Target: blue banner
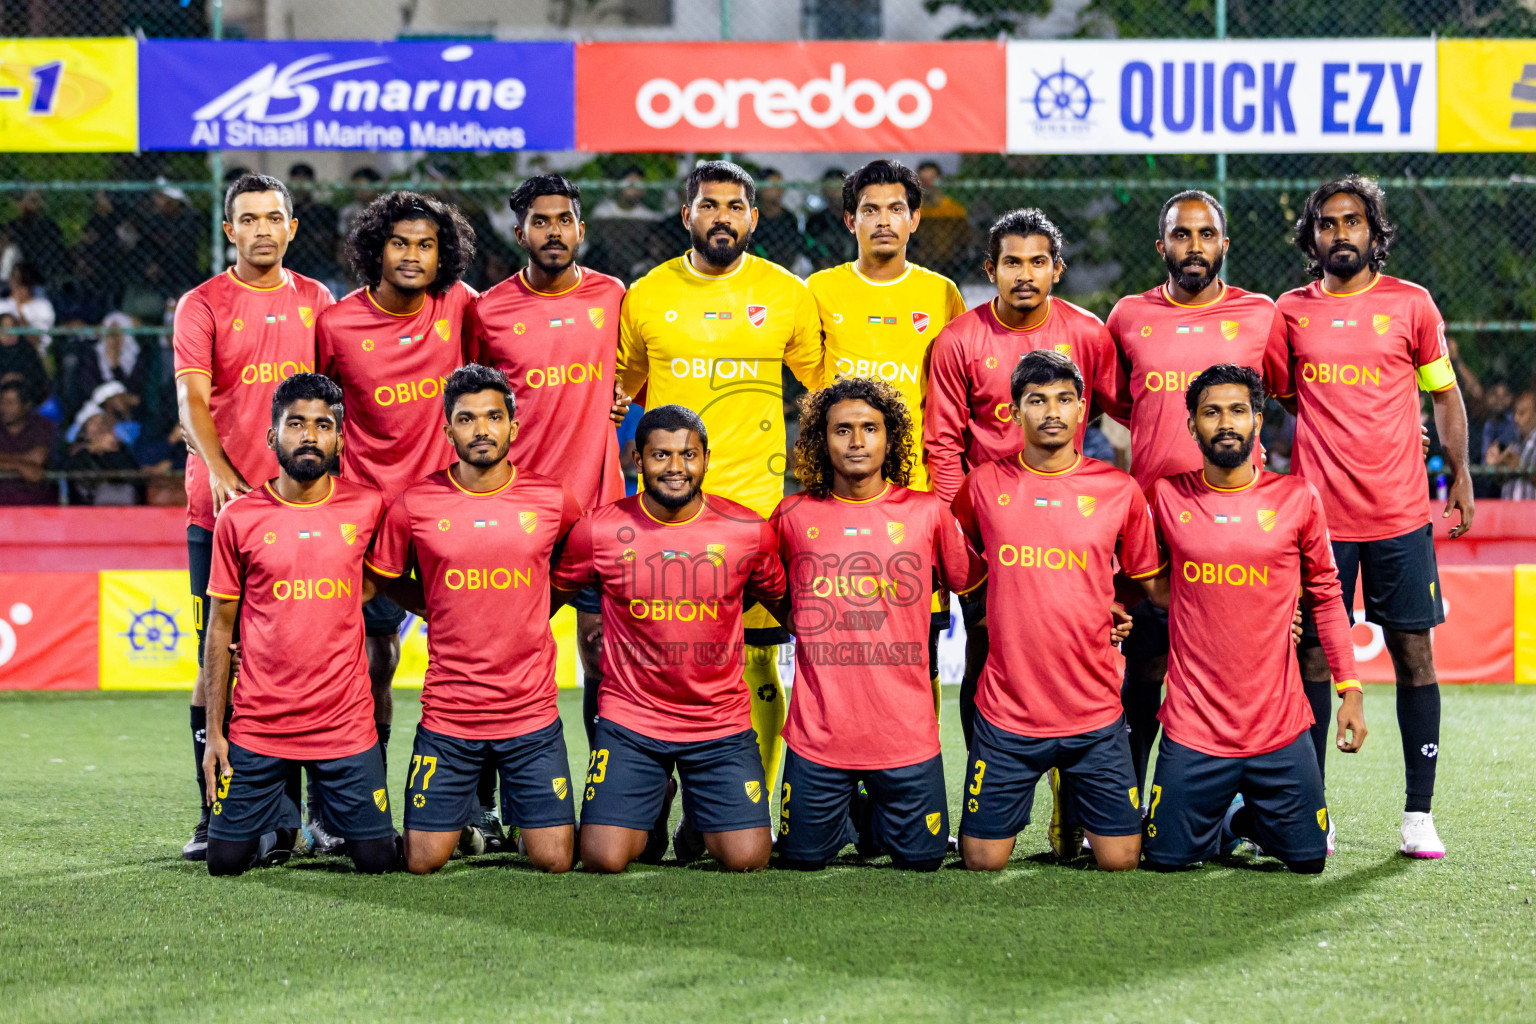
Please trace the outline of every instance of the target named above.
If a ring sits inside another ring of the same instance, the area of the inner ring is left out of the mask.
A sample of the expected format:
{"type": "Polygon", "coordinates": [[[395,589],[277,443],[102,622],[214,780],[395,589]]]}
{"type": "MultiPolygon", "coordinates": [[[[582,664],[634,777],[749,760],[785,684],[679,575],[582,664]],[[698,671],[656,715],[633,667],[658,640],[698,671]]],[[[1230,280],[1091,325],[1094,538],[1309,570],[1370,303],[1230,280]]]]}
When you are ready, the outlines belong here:
{"type": "Polygon", "coordinates": [[[574,46],[568,42],[453,42],[211,41],[150,39],[139,42],[140,146],[145,150],[256,149],[333,150],[566,150],[574,148],[574,46]]]}

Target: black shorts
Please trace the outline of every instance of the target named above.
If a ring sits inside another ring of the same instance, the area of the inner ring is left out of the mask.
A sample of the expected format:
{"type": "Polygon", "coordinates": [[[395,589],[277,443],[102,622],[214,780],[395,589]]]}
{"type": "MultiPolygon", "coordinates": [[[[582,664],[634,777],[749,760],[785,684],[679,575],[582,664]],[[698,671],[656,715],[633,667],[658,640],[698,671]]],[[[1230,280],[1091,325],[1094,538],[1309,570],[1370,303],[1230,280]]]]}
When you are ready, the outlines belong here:
{"type": "Polygon", "coordinates": [[[1167,656],[1170,650],[1169,612],[1158,607],[1150,600],[1143,600],[1130,609],[1133,625],[1130,633],[1120,648],[1128,663],[1136,663],[1167,656]]]}
{"type": "Polygon", "coordinates": [[[600,717],[597,723],[586,779],[581,824],[600,824],[649,831],[663,808],[668,780],[675,766],[681,780],[684,813],[695,828],[706,833],[770,827],[769,799],[755,733],[750,730],[717,739],[694,742],[673,742],[651,738],[600,717]]]}
{"type": "Polygon", "coordinates": [[[197,653],[199,665],[203,664],[206,634],[206,618],[208,610],[207,586],[210,579],[213,543],[213,532],[198,525],[189,525],[186,531],[188,554],[190,589],[193,607],[193,622],[197,637],[197,653]]]}
{"type": "Polygon", "coordinates": [[[791,642],[791,635],[787,628],[782,626],[771,626],[773,627],[745,628],[743,639],[746,647],[774,647],[791,642]]]}
{"type": "MultiPolygon", "coordinates": [[[[1397,537],[1365,542],[1333,541],[1331,546],[1337,564],[1346,615],[1353,622],[1352,610],[1357,582],[1363,582],[1365,617],[1367,621],[1400,632],[1427,630],[1444,623],[1445,617],[1431,526],[1427,525],[1397,537]]],[[[1317,636],[1311,615],[1306,613],[1303,624],[1304,635],[1311,640],[1317,636]]]]}
{"type": "Polygon", "coordinates": [[[848,770],[825,766],[786,749],[777,844],[777,854],[795,861],[826,863],[857,838],[850,812],[851,798],[862,779],[871,802],[873,838],[896,860],[911,862],[931,861],[945,856],[949,832],[943,767],[941,755],[916,764],[897,768],[848,770]]]}
{"type": "Polygon", "coordinates": [[[1068,817],[1088,832],[1107,837],[1134,835],[1142,829],[1138,796],[1124,719],[1085,734],[1050,738],[1029,738],[997,727],[978,712],[964,793],[960,834],[986,840],[1013,838],[1029,824],[1036,783],[1053,766],[1071,783],[1066,792],[1068,817]]]}
{"type": "Polygon", "coordinates": [[[596,586],[588,586],[576,592],[570,603],[579,612],[591,614],[601,614],[601,593],[596,586]]]}
{"type": "Polygon", "coordinates": [[[978,589],[966,594],[959,594],[962,612],[962,619],[967,631],[977,627],[986,628],[984,621],[987,615],[987,610],[984,592],[978,589]]]}
{"type": "Polygon", "coordinates": [[[209,838],[239,842],[250,841],[279,828],[299,828],[299,811],[288,792],[289,776],[302,765],[325,808],[326,825],[344,839],[360,841],[383,838],[394,834],[388,803],[384,762],[378,744],[357,755],[325,761],[301,761],[260,755],[231,742],[228,750],[232,776],[222,784],[210,812],[209,838]]]}
{"type": "Polygon", "coordinates": [[[502,822],[522,828],[547,828],[576,823],[562,723],[558,720],[526,735],[499,740],[468,740],[447,736],[418,725],[407,776],[404,827],[409,831],[454,832],[479,818],[478,783],[482,769],[489,764],[497,769],[500,782],[502,822]]]}
{"type": "Polygon", "coordinates": [[[1163,866],[1182,866],[1207,860],[1217,854],[1223,841],[1222,823],[1233,798],[1241,792],[1254,820],[1254,835],[1248,836],[1269,854],[1288,862],[1315,860],[1326,856],[1327,813],[1322,779],[1309,731],[1303,731],[1288,745],[1266,754],[1250,757],[1222,757],[1199,752],[1163,735],[1149,796],[1144,848],[1147,859],[1163,866]]]}
{"type": "Polygon", "coordinates": [[[365,635],[372,637],[397,635],[408,616],[408,612],[384,594],[378,592],[373,599],[365,603],[362,608],[365,625],[365,635]]]}

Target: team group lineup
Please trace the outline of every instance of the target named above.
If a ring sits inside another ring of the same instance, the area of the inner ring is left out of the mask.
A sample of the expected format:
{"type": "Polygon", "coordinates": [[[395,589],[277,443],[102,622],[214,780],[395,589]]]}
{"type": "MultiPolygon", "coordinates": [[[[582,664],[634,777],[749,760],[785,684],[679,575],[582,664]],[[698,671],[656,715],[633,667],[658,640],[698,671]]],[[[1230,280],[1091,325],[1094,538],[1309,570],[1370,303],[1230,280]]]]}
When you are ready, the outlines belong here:
{"type": "Polygon", "coordinates": [[[410,191],[379,196],[358,219],[347,248],[359,289],[341,299],[282,264],[299,224],[282,181],[248,173],[228,188],[223,214],[236,265],[182,296],[173,326],[178,401],[187,438],[188,556],[201,662],[190,718],[203,814],[182,855],[226,876],[312,852],[345,852],[361,872],[435,872],[457,852],[518,849],[537,870],[619,872],[629,864],[712,857],[726,870],[821,869],[849,846],[912,870],[936,870],[954,848],[972,871],[1005,867],[1044,776],[1054,792],[1049,846],[1061,861],[1089,853],[1102,870],[1185,869],[1248,845],[1299,873],[1322,872],[1336,835],[1323,790],[1326,749],[1357,752],[1367,736],[1348,618],[1357,585],[1393,659],[1406,784],[1400,851],[1418,859],[1445,855],[1431,814],[1441,715],[1429,631],[1443,620],[1421,443],[1420,391],[1429,392],[1452,480],[1444,512],[1458,538],[1473,522],[1466,414],[1447,353],[1443,322],[1427,290],[1381,272],[1395,237],[1378,184],[1354,174],[1323,185],[1305,201],[1295,240],[1314,281],[1274,300],[1224,282],[1226,211],[1204,191],[1173,195],[1148,233],[1168,271],[1158,287],[1120,300],[1106,321],[1052,294],[1066,267],[1061,232],[1036,208],[1006,212],[990,229],[985,268],[997,294],[969,311],[954,283],[905,259],[921,217],[921,181],[898,161],[877,158],[846,177],[843,207],[858,257],[803,280],[752,252],[756,185],[734,162],[702,161],[688,175],[681,217],[692,247],[631,285],[581,267],[581,191],[558,174],[529,177],[509,197],[528,266],[478,296],[460,279],[474,257],[473,231],[453,205],[410,191]],[[385,770],[401,627],[410,613],[427,622],[429,660],[397,834],[385,770]],[[956,593],[966,622],[961,819],[953,839],[939,742],[937,646],[956,593]],[[571,777],[558,708],[552,614],[574,604],[590,754],[585,777],[571,777]],[[1291,475],[1265,472],[1259,433],[1269,397],[1296,417],[1291,475]],[[1131,473],[1082,455],[1085,427],[1101,412],[1130,428],[1131,473]],[[784,496],[783,369],[805,385],[793,470],[804,490],[784,496]],[[616,428],[633,400],[645,407],[632,441],[640,491],[626,498],[616,428]],[[777,649],[794,639],[794,687],[786,702],[777,649]]]}

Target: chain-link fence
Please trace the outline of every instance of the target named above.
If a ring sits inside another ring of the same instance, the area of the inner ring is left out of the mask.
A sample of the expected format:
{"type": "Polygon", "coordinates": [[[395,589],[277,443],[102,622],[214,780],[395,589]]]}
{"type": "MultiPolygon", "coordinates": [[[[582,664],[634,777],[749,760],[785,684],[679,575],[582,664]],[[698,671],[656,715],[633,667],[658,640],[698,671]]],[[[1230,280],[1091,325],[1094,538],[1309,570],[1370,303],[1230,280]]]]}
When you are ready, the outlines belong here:
{"type": "MultiPolygon", "coordinates": [[[[166,327],[176,297],[230,259],[217,230],[220,181],[247,166],[284,176],[295,187],[301,228],[286,264],[346,292],[344,240],[352,218],[370,197],[391,186],[440,191],[463,208],[477,232],[480,255],[468,279],[479,288],[504,279],[522,266],[504,199],[517,179],[550,165],[582,183],[588,232],[582,262],[629,281],[687,248],[678,215],[680,175],[699,154],[348,154],[343,162],[329,155],[147,153],[106,155],[0,154],[0,277],[12,294],[0,303],[0,378],[22,378],[58,430],[52,465],[60,472],[160,470],[174,477],[180,449],[166,327]],[[101,397],[115,380],[127,395],[101,397]]],[[[1302,259],[1289,240],[1301,200],[1320,181],[1350,170],[1380,176],[1401,231],[1388,269],[1429,287],[1448,321],[1472,415],[1474,459],[1482,455],[1482,423],[1509,424],[1508,397],[1536,386],[1536,158],[1529,154],[1411,154],[1235,156],[1019,156],[934,154],[922,173],[931,186],[911,258],[955,278],[973,303],[988,294],[981,261],[987,224],[999,213],[1021,205],[1042,206],[1063,228],[1069,247],[1060,293],[1104,316],[1118,297],[1154,286],[1165,271],[1153,248],[1158,209],[1168,194],[1186,187],[1204,187],[1225,199],[1233,242],[1225,273],[1235,284],[1274,295],[1305,282],[1302,259]]],[[[805,0],[796,5],[749,5],[723,0],[531,0],[492,5],[479,0],[342,0],[327,6],[284,0],[228,0],[223,4],[166,0],[0,0],[0,36],[107,35],[340,38],[451,35],[512,38],[774,39],[1035,36],[1210,37],[1536,34],[1536,5],[1485,0],[1394,0],[1354,11],[1312,0],[1285,5],[1177,0],[805,0]]],[[[852,239],[842,224],[838,178],[862,156],[788,154],[749,166],[761,181],[756,251],[803,274],[853,258],[852,239]]],[[[134,479],[105,492],[67,476],[37,485],[49,500],[180,500],[173,487],[134,479]]],[[[0,491],[15,486],[16,467],[0,463],[0,491]]]]}

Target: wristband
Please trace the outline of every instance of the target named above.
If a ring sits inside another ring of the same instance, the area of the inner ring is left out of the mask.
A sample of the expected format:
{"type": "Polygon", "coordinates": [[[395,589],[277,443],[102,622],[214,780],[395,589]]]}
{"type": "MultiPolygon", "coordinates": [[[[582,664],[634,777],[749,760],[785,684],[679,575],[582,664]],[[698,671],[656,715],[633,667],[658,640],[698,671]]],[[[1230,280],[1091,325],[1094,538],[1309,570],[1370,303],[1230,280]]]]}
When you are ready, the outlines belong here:
{"type": "Polygon", "coordinates": [[[1363,692],[1363,689],[1359,681],[1354,679],[1347,679],[1339,681],[1335,684],[1336,692],[1340,695],[1350,691],[1363,692]]]}

